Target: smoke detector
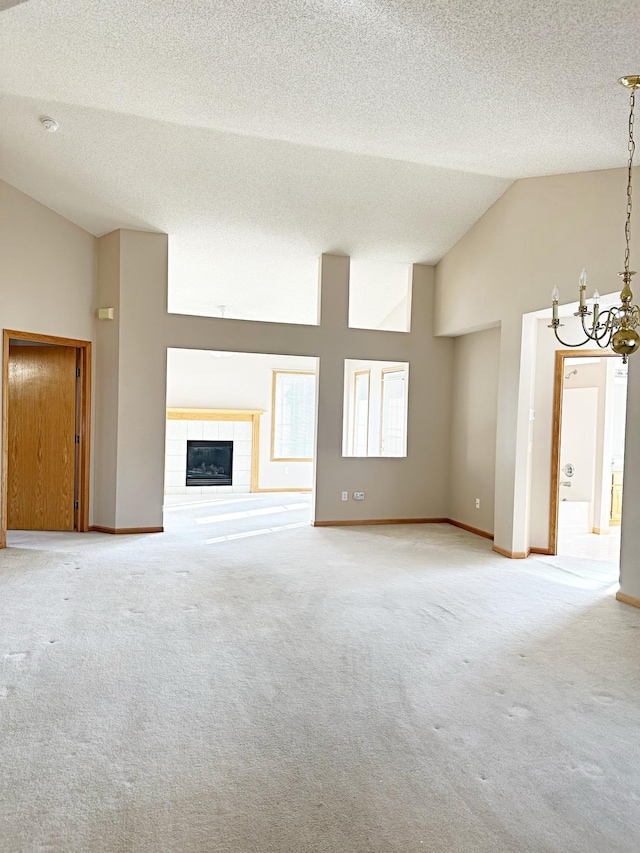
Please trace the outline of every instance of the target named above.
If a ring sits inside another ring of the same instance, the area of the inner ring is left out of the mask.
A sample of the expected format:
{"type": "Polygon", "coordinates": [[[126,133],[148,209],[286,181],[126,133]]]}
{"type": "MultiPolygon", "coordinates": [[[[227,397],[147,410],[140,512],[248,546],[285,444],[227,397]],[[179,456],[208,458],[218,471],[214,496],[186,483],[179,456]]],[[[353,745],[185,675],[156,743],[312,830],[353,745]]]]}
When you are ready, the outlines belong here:
{"type": "Polygon", "coordinates": [[[52,133],[57,131],[59,126],[57,122],[51,118],[47,117],[41,118],[41,123],[45,130],[52,133]]]}

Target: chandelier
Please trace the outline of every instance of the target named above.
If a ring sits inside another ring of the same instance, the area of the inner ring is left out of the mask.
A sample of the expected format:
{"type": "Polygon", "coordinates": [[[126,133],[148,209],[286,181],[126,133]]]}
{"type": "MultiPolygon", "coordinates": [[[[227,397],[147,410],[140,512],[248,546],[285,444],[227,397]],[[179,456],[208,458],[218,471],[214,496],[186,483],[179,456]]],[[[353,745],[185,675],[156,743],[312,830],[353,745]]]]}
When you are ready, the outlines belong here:
{"type": "Polygon", "coordinates": [[[579,279],[579,307],[575,315],[580,318],[585,339],[578,343],[570,344],[563,341],[558,334],[559,327],[563,326],[558,317],[559,292],[557,286],[552,289],[552,321],[549,327],[553,329],[557,340],[565,347],[580,347],[592,341],[602,348],[610,348],[623,359],[623,363],[627,362],[628,356],[636,351],[640,345],[640,336],[636,330],[640,322],[640,308],[632,303],[631,279],[635,272],[630,270],[630,254],[632,199],[632,181],[633,159],[635,150],[634,131],[634,115],[636,90],[640,89],[640,75],[631,75],[620,78],[618,82],[630,90],[630,102],[628,148],[627,201],[625,227],[625,249],[624,270],[618,274],[623,279],[623,286],[619,296],[621,304],[601,311],[599,307],[600,295],[597,289],[593,295],[593,312],[589,310],[586,299],[587,274],[583,269],[579,279]],[[593,317],[588,326],[587,317],[593,317]]]}

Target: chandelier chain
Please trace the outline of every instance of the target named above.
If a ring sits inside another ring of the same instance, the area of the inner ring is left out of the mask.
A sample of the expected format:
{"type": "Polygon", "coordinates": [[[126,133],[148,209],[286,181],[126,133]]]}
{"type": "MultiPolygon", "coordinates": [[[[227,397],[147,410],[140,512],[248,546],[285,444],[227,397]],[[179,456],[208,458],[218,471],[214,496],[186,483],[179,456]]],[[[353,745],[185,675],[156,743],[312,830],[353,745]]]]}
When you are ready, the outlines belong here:
{"type": "Polygon", "coordinates": [[[631,220],[632,208],[633,201],[632,196],[632,176],[633,162],[635,150],[634,130],[635,112],[635,87],[631,89],[630,100],[629,129],[628,152],[629,152],[628,167],[627,196],[627,203],[625,227],[625,253],[624,270],[628,274],[630,265],[631,220]]]}

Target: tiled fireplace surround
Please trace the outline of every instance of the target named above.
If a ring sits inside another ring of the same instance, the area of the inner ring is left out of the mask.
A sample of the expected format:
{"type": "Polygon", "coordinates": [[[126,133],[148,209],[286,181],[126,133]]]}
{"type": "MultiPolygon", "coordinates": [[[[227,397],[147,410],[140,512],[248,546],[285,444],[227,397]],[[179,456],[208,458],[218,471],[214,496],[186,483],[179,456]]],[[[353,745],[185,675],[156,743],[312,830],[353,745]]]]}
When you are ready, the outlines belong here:
{"type": "Polygon", "coordinates": [[[249,493],[257,488],[257,483],[252,475],[257,469],[258,442],[260,410],[221,410],[169,409],[167,413],[166,436],[165,493],[172,495],[196,495],[249,493]],[[233,440],[233,485],[213,486],[185,486],[187,439],[224,440],[233,440]]]}

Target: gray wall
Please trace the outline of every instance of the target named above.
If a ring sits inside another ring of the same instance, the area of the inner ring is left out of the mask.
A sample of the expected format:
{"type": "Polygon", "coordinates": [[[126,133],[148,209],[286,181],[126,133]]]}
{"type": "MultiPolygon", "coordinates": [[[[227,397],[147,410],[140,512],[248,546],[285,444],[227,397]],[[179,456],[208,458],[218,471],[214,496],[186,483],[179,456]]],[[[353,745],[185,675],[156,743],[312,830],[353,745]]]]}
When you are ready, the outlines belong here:
{"type": "Polygon", "coordinates": [[[500,328],[495,328],[454,338],[453,359],[453,391],[451,437],[451,492],[450,515],[453,519],[489,533],[494,532],[495,469],[498,379],[500,340],[500,328]],[[480,508],[476,510],[475,499],[480,499],[480,508]]]}

